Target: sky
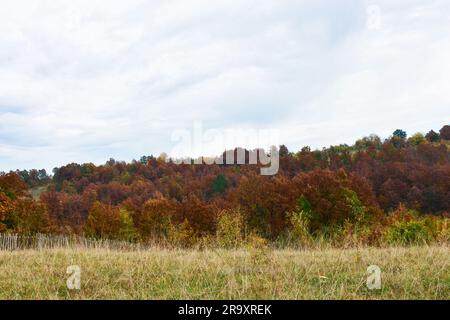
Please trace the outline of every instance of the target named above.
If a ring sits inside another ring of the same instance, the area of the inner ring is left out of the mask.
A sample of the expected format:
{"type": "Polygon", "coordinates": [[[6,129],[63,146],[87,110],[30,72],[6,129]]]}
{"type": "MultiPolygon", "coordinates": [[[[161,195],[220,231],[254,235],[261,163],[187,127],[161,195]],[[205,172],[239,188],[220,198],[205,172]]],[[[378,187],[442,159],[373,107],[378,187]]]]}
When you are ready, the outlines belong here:
{"type": "Polygon", "coordinates": [[[352,144],[356,139],[375,133],[386,139],[397,127],[412,133],[439,129],[450,121],[450,0],[329,1],[245,0],[173,0],[155,1],[133,0],[122,1],[110,0],[3,0],[0,9],[0,171],[37,168],[51,169],[72,162],[102,164],[110,158],[128,161],[147,155],[171,151],[176,143],[172,135],[180,129],[191,130],[199,121],[205,129],[225,130],[230,129],[273,130],[279,132],[278,140],[294,152],[306,145],[316,148],[343,143],[352,144]]]}

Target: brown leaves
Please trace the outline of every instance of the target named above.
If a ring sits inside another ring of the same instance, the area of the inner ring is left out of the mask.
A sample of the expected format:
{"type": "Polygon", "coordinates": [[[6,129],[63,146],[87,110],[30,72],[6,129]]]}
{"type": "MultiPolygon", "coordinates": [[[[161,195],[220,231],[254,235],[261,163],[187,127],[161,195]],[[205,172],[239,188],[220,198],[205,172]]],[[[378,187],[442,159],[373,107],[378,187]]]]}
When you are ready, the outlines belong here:
{"type": "Polygon", "coordinates": [[[2,192],[8,196],[9,197],[13,199],[24,196],[27,194],[28,187],[18,175],[14,173],[10,173],[6,174],[0,174],[0,192],[2,192]]]}

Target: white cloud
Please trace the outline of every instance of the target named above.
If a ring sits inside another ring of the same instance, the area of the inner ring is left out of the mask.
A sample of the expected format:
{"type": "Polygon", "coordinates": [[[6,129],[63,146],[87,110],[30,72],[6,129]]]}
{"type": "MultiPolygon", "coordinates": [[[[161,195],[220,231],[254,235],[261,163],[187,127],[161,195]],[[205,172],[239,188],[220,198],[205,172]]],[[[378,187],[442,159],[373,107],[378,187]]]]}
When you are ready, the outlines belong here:
{"type": "Polygon", "coordinates": [[[446,14],[450,8],[448,1],[338,1],[222,1],[111,1],[95,0],[71,1],[17,0],[3,2],[0,10],[0,171],[19,168],[50,168],[70,162],[103,162],[110,157],[127,160],[151,153],[155,154],[172,149],[171,132],[181,127],[190,127],[194,120],[203,120],[205,126],[220,128],[230,127],[277,128],[282,130],[281,140],[294,150],[305,144],[318,147],[341,142],[351,143],[354,139],[373,132],[388,136],[397,126],[410,131],[436,129],[449,122],[450,86],[448,53],[450,49],[450,22],[446,14]],[[367,7],[377,5],[379,17],[368,17],[367,7]],[[374,18],[376,23],[367,25],[367,21],[374,18]]]}

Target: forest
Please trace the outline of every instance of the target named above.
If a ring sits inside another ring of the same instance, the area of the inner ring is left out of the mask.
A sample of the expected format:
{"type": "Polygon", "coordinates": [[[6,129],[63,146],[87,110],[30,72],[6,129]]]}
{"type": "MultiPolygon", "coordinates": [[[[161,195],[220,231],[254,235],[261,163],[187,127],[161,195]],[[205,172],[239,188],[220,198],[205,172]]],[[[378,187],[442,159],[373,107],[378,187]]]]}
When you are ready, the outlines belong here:
{"type": "Polygon", "coordinates": [[[280,169],[276,176],[263,176],[259,174],[259,165],[201,165],[177,164],[163,157],[146,156],[128,163],[111,159],[102,165],[72,163],[55,169],[51,175],[44,170],[20,170],[0,174],[0,232],[24,235],[44,234],[75,235],[143,243],[156,243],[177,247],[212,245],[234,247],[249,243],[268,243],[278,246],[306,246],[322,241],[337,246],[407,244],[448,242],[450,238],[450,125],[445,125],[438,132],[418,133],[409,136],[399,128],[389,137],[383,140],[377,135],[371,135],[358,140],[352,145],[344,144],[316,150],[306,147],[293,153],[283,145],[279,147],[280,169]]]}

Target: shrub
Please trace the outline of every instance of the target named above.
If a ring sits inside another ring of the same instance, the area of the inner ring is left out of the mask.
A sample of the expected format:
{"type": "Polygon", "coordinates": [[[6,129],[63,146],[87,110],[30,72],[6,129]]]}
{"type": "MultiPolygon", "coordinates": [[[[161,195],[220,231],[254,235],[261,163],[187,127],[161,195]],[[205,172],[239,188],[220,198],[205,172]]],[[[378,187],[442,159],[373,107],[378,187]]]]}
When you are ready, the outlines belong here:
{"type": "Polygon", "coordinates": [[[236,209],[231,211],[225,210],[220,213],[218,217],[216,235],[219,246],[226,248],[231,248],[238,247],[242,243],[243,237],[242,233],[243,229],[243,219],[240,210],[236,209]]]}
{"type": "Polygon", "coordinates": [[[267,250],[268,246],[268,240],[264,238],[254,232],[253,232],[248,235],[246,241],[248,249],[253,250],[259,251],[263,251],[267,250]]]}
{"type": "Polygon", "coordinates": [[[441,218],[443,219],[438,219],[437,224],[437,240],[442,243],[449,243],[450,241],[450,220],[447,218],[441,218]]]}
{"type": "Polygon", "coordinates": [[[289,243],[302,246],[306,245],[310,245],[312,241],[312,236],[309,229],[310,225],[308,216],[306,212],[301,210],[297,210],[288,214],[288,218],[290,223],[290,228],[288,234],[288,239],[289,243]]]}
{"type": "Polygon", "coordinates": [[[167,239],[170,245],[174,247],[178,247],[183,248],[192,247],[196,242],[196,237],[194,229],[192,228],[187,219],[185,219],[182,223],[178,224],[174,224],[169,221],[168,235],[167,239]]]}
{"type": "Polygon", "coordinates": [[[433,238],[432,233],[429,226],[427,226],[424,220],[413,220],[409,221],[399,221],[390,226],[386,231],[385,236],[386,241],[390,244],[400,245],[421,244],[427,243],[431,242],[433,238]]]}
{"type": "Polygon", "coordinates": [[[126,209],[122,208],[121,208],[119,212],[120,220],[119,239],[126,241],[133,242],[137,240],[138,238],[138,233],[134,225],[133,220],[130,214],[126,209]]]}
{"type": "Polygon", "coordinates": [[[390,244],[408,245],[413,244],[422,244],[431,242],[436,237],[436,229],[435,218],[431,217],[419,218],[420,214],[414,210],[409,209],[400,203],[399,207],[388,216],[385,223],[385,229],[382,238],[383,242],[390,244]]]}

